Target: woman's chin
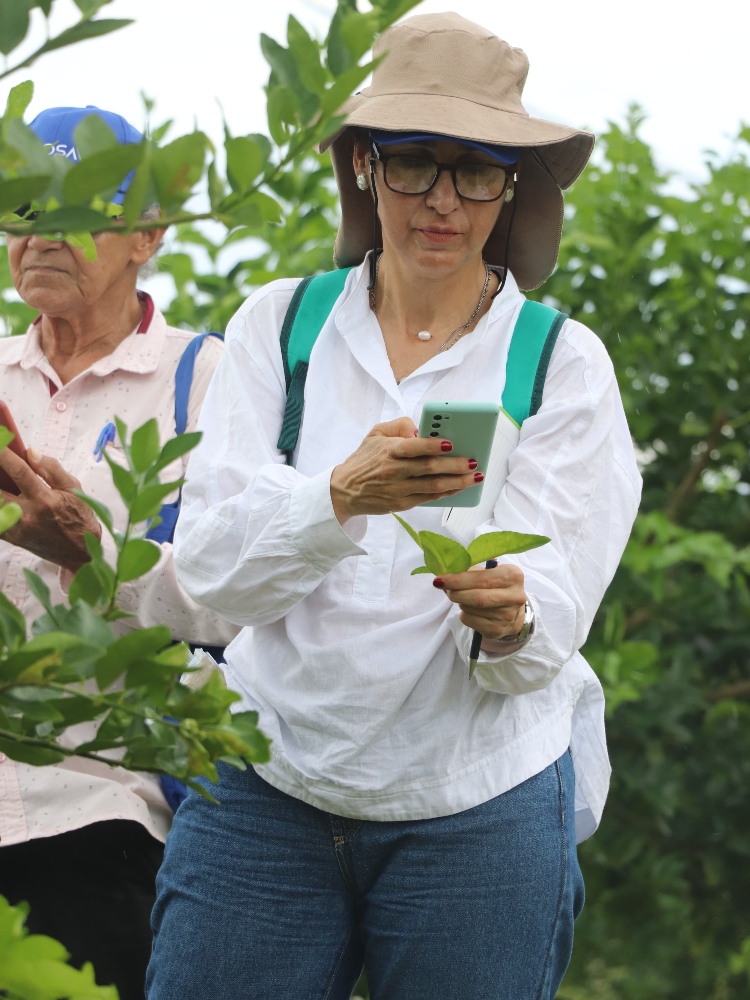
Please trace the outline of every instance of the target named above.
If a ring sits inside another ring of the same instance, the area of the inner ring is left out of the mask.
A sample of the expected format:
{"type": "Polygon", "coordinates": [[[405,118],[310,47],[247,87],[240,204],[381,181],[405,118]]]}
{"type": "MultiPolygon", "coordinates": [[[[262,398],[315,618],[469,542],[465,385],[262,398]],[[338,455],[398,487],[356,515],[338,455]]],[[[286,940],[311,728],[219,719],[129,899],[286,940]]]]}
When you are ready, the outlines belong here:
{"type": "Polygon", "coordinates": [[[459,240],[452,242],[431,243],[427,245],[420,241],[408,256],[408,262],[415,269],[431,277],[437,274],[447,274],[466,265],[473,260],[475,255],[468,253],[465,244],[459,240]]]}

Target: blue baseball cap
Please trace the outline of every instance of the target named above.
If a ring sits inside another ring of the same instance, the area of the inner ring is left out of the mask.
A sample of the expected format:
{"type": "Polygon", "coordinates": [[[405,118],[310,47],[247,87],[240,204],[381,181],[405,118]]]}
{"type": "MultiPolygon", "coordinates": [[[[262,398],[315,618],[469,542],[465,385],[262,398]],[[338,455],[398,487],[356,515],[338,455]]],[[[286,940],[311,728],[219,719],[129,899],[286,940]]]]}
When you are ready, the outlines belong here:
{"type": "MultiPolygon", "coordinates": [[[[65,107],[50,108],[39,113],[28,126],[48,148],[50,155],[62,155],[75,163],[81,159],[74,140],[74,131],[83,119],[93,114],[98,116],[114,133],[120,145],[139,144],[143,138],[142,134],[122,116],[93,106],[86,106],[85,108],[65,107]]],[[[130,170],[111,201],[117,205],[122,205],[125,195],[135,173],[130,170]]]]}
{"type": "Polygon", "coordinates": [[[400,144],[442,140],[457,143],[463,146],[479,150],[491,156],[503,165],[514,165],[521,156],[521,149],[516,147],[493,145],[446,135],[430,133],[409,133],[405,132],[370,129],[370,136],[376,143],[386,145],[396,145],[400,144]]]}

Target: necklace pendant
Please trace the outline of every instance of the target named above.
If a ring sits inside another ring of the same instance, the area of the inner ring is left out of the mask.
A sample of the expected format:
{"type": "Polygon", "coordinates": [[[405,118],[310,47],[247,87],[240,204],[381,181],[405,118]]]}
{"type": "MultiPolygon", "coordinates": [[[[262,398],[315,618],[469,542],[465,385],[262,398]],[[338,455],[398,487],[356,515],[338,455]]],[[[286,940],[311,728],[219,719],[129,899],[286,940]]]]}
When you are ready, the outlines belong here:
{"type": "Polygon", "coordinates": [[[422,341],[428,341],[432,339],[432,335],[429,331],[423,330],[417,334],[418,339],[422,341]]]}

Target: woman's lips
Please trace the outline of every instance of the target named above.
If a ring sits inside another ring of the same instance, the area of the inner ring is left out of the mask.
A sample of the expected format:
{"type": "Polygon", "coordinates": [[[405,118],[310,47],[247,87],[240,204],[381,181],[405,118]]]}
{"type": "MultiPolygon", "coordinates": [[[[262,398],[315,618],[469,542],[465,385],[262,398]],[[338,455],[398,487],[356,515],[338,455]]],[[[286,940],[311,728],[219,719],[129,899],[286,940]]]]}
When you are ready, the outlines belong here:
{"type": "Polygon", "coordinates": [[[443,231],[437,230],[423,229],[420,230],[425,237],[432,242],[439,243],[445,243],[455,239],[461,234],[453,231],[443,231]]]}

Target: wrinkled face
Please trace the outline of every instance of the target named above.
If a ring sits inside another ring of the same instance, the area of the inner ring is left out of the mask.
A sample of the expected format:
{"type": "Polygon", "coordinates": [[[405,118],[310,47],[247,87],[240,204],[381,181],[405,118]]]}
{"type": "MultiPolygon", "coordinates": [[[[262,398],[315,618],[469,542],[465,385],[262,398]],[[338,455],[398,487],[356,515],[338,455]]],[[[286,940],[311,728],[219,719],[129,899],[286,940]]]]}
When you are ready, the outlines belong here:
{"type": "Polygon", "coordinates": [[[139,267],[150,259],[158,244],[163,231],[153,230],[148,232],[123,235],[115,233],[95,234],[97,260],[87,261],[81,250],[61,241],[49,240],[37,235],[7,237],[10,271],[15,288],[28,305],[45,315],[64,317],[87,310],[114,292],[119,293],[135,287],[139,267]]]}
{"type": "MultiPolygon", "coordinates": [[[[458,195],[449,170],[442,171],[433,187],[421,195],[402,194],[392,190],[385,184],[383,163],[375,160],[375,178],[384,249],[396,255],[413,268],[433,272],[436,268],[448,272],[482,256],[482,250],[498,219],[503,203],[502,199],[489,202],[470,201],[458,195]]],[[[468,163],[497,165],[497,161],[487,154],[448,140],[381,146],[381,152],[386,155],[427,157],[439,163],[452,164],[468,163]]],[[[354,167],[356,173],[363,173],[369,178],[369,143],[360,140],[355,146],[354,167]]]]}

